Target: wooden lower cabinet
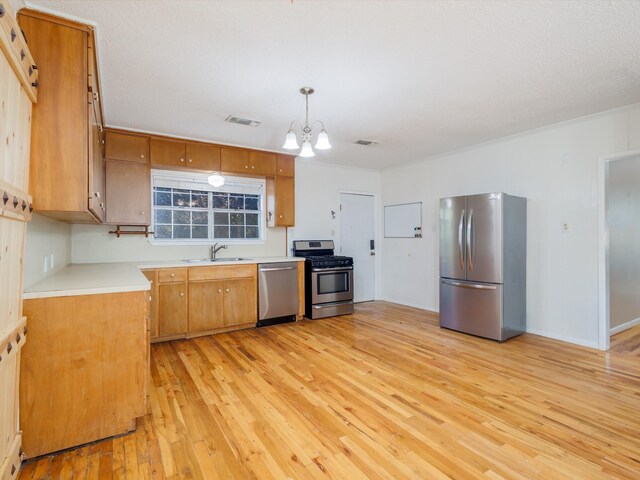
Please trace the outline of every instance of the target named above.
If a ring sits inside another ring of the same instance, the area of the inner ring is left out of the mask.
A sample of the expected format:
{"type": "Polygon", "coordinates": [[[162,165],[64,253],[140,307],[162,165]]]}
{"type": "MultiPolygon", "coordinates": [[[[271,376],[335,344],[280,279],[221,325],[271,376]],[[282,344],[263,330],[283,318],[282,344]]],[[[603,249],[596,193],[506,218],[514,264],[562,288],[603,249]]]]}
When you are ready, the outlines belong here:
{"type": "Polygon", "coordinates": [[[24,313],[28,318],[28,340],[22,350],[20,388],[20,423],[23,430],[23,449],[27,459],[127,432],[135,428],[135,419],[146,414],[149,374],[149,354],[147,314],[149,292],[144,291],[32,299],[24,300],[24,313]]]}
{"type": "Polygon", "coordinates": [[[220,280],[205,280],[189,282],[189,332],[202,332],[221,328],[225,327],[224,316],[224,281],[220,280]]]}
{"type": "Polygon", "coordinates": [[[152,281],[157,280],[156,289],[151,288],[151,338],[153,342],[217,333],[255,326],[257,319],[257,266],[253,264],[236,265],[206,266],[184,269],[171,269],[167,268],[144,271],[146,277],[152,281]]]}
{"type": "Polygon", "coordinates": [[[181,282],[179,283],[159,283],[158,288],[157,310],[158,318],[158,337],[167,337],[184,335],[187,330],[188,322],[187,313],[188,311],[187,282],[181,282]]]}

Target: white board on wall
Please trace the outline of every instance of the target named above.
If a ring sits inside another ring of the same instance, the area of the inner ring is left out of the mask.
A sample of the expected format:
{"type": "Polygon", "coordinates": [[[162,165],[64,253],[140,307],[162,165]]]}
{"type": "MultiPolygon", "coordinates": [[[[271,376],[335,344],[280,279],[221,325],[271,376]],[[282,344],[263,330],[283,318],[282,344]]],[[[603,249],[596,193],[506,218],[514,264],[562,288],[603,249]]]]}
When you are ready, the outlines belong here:
{"type": "Polygon", "coordinates": [[[388,205],[384,207],[384,234],[385,238],[422,238],[422,202],[411,203],[392,205],[388,205]]]}

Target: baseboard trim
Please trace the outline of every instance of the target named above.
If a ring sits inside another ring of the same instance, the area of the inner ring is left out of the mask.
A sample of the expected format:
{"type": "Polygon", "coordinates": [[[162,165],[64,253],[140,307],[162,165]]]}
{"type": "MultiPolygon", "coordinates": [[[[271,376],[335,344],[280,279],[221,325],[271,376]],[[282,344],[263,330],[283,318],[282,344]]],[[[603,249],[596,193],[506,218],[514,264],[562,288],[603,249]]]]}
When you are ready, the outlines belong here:
{"type": "Polygon", "coordinates": [[[626,323],[610,329],[610,335],[614,335],[628,329],[637,325],[640,324],[640,317],[626,323]]]}
{"type": "Polygon", "coordinates": [[[439,313],[439,309],[434,307],[428,306],[421,304],[417,304],[409,302],[401,301],[395,299],[382,297],[377,299],[378,300],[396,304],[410,307],[428,311],[434,313],[439,313]]]}
{"type": "Polygon", "coordinates": [[[599,349],[598,341],[590,341],[562,335],[559,335],[536,329],[527,328],[526,333],[528,333],[557,340],[582,346],[595,349],[599,349]]]}

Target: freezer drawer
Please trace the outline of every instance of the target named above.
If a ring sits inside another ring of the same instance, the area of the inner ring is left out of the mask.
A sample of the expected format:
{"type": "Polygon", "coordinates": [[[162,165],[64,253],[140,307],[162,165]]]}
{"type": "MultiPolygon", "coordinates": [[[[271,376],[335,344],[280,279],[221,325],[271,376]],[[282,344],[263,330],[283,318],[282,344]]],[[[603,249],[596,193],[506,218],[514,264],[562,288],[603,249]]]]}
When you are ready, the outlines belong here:
{"type": "Polygon", "coordinates": [[[440,280],[440,326],[466,333],[501,341],[507,340],[503,329],[503,286],[444,279],[440,280]]]}

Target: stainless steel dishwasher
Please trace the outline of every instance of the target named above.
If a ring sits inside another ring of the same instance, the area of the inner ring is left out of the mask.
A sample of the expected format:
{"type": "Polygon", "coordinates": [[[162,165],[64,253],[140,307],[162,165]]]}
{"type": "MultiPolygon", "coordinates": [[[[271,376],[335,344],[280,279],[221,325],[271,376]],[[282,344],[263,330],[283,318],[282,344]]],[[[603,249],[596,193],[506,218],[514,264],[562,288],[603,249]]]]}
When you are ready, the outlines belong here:
{"type": "Polygon", "coordinates": [[[280,262],[258,264],[259,282],[259,319],[256,326],[260,327],[295,321],[298,310],[298,274],[299,262],[280,262]]]}

